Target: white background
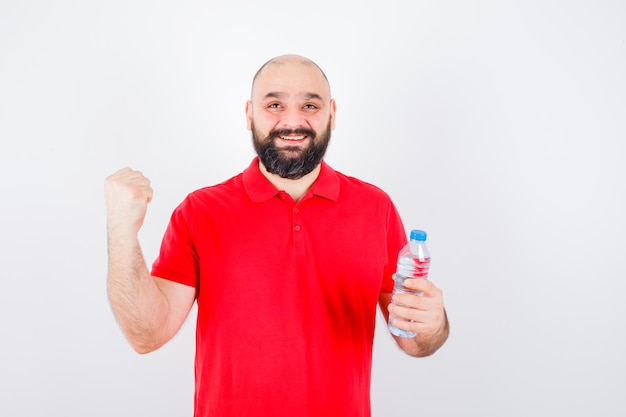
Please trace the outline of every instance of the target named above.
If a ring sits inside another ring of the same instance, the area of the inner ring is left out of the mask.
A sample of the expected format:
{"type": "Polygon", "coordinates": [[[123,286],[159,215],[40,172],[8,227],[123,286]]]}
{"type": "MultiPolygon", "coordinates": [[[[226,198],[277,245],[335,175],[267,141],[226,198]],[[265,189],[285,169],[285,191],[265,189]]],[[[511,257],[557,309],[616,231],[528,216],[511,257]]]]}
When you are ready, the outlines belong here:
{"type": "Polygon", "coordinates": [[[143,171],[152,181],[156,192],[140,237],[149,265],[154,259],[170,213],[189,191],[224,180],[241,171],[254,157],[243,109],[253,74],[269,57],[296,52],[314,60],[327,72],[338,105],[337,124],[326,160],[337,169],[378,185],[392,195],[407,227],[427,229],[433,262],[430,276],[444,291],[452,328],[449,342],[431,358],[411,359],[396,349],[381,320],[377,328],[372,387],[373,416],[617,416],[626,414],[625,306],[626,192],[626,4],[622,1],[435,1],[333,2],[177,1],[0,1],[0,416],[192,416],[194,327],[192,316],[174,340],[157,352],[142,357],[131,350],[115,322],[106,297],[106,228],[102,185],[105,176],[126,165],[143,171]]]}

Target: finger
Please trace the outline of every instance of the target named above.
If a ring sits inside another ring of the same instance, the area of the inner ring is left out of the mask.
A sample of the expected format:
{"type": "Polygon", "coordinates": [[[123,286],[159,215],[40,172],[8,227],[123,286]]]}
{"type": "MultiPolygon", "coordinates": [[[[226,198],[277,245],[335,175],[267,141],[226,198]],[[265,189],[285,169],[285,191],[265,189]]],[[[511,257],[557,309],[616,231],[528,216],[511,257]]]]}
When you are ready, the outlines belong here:
{"type": "Polygon", "coordinates": [[[426,279],[415,279],[413,278],[405,280],[404,285],[406,287],[409,289],[422,292],[427,295],[435,295],[439,293],[440,289],[436,287],[434,283],[426,279]]]}
{"type": "Polygon", "coordinates": [[[433,333],[443,325],[445,315],[441,312],[435,311],[424,311],[416,310],[396,305],[391,305],[389,309],[390,313],[394,315],[393,325],[401,329],[421,334],[433,333]]]}
{"type": "Polygon", "coordinates": [[[130,167],[123,167],[111,175],[112,176],[120,176],[133,171],[132,170],[130,167]]]}
{"type": "Polygon", "coordinates": [[[431,303],[429,298],[414,294],[404,294],[396,293],[392,298],[392,302],[396,305],[412,309],[420,310],[424,311],[428,309],[431,303]]]}
{"type": "Polygon", "coordinates": [[[134,170],[129,170],[131,171],[123,172],[123,173],[126,177],[127,178],[131,180],[137,180],[139,181],[148,180],[144,175],[142,171],[134,170]]]}
{"type": "Polygon", "coordinates": [[[149,188],[147,191],[146,199],[147,203],[150,203],[152,201],[154,192],[152,188],[149,188]]]}
{"type": "Polygon", "coordinates": [[[138,177],[138,175],[143,176],[140,172],[134,171],[130,168],[126,167],[121,169],[117,171],[105,178],[105,185],[113,186],[117,186],[122,185],[129,182],[138,177]]]}
{"type": "Polygon", "coordinates": [[[409,330],[408,323],[425,323],[429,321],[429,317],[432,316],[429,312],[406,307],[398,305],[391,305],[389,309],[390,314],[392,314],[394,318],[393,324],[405,330],[409,330]]]}
{"type": "Polygon", "coordinates": [[[149,181],[142,181],[133,184],[129,189],[133,196],[136,201],[144,201],[148,203],[151,202],[153,195],[153,190],[150,186],[149,181]]]}

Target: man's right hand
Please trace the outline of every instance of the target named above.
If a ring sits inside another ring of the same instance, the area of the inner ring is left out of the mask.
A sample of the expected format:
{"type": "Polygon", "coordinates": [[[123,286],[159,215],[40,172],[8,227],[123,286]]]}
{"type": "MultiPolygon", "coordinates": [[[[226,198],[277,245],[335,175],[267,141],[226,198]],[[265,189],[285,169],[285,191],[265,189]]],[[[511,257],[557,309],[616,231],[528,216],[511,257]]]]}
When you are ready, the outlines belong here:
{"type": "Polygon", "coordinates": [[[147,210],[147,204],[152,200],[153,190],[150,185],[150,181],[139,171],[136,171],[129,168],[123,168],[106,178],[104,185],[108,225],[110,231],[115,230],[116,233],[134,235],[136,236],[143,223],[147,210]]]}
{"type": "Polygon", "coordinates": [[[139,353],[146,353],[157,349],[173,337],[181,327],[195,300],[196,288],[151,276],[144,259],[138,239],[138,233],[143,223],[147,210],[147,206],[154,194],[149,181],[141,172],[128,168],[124,168],[106,178],[104,183],[108,225],[109,265],[107,278],[108,294],[112,309],[131,346],[139,353]]]}

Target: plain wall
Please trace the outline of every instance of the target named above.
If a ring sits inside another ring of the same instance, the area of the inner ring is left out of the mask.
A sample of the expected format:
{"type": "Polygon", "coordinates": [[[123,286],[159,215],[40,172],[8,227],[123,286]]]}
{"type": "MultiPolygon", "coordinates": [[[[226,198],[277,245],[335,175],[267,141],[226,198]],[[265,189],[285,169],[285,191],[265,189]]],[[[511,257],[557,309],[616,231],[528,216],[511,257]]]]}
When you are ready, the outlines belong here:
{"type": "Polygon", "coordinates": [[[156,191],[140,236],[148,264],[154,260],[171,211],[191,190],[222,181],[244,169],[254,155],[243,112],[253,74],[267,59],[287,52],[311,57],[327,72],[338,107],[337,124],[326,159],[336,169],[380,186],[393,197],[407,228],[425,228],[433,260],[430,278],[444,290],[452,331],[447,344],[431,358],[413,359],[396,349],[381,319],[376,330],[372,384],[373,416],[614,416],[626,414],[625,317],[626,179],[626,7],[623,1],[362,1],[358,2],[150,1],[0,1],[0,416],[192,416],[194,317],[190,317],[179,334],[159,351],[142,357],[130,349],[114,319],[106,295],[107,258],[103,179],[125,165],[144,171],[156,191]]]}

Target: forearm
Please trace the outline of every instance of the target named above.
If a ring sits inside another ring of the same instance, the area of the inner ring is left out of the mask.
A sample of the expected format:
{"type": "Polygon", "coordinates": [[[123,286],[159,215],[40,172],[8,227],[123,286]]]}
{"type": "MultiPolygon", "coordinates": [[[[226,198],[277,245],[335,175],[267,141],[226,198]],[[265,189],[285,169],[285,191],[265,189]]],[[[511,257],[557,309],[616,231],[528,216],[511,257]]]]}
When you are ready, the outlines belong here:
{"type": "Polygon", "coordinates": [[[167,339],[165,332],[165,326],[168,310],[167,300],[149,273],[137,238],[124,238],[109,231],[109,258],[108,281],[108,295],[114,313],[126,337],[133,348],[140,353],[147,353],[160,347],[167,339]]]}
{"type": "Polygon", "coordinates": [[[444,308],[444,320],[440,328],[432,334],[418,334],[412,338],[405,338],[393,336],[400,348],[409,355],[416,357],[423,357],[432,355],[444,344],[448,337],[449,333],[449,324],[447,316],[444,308]]]}

